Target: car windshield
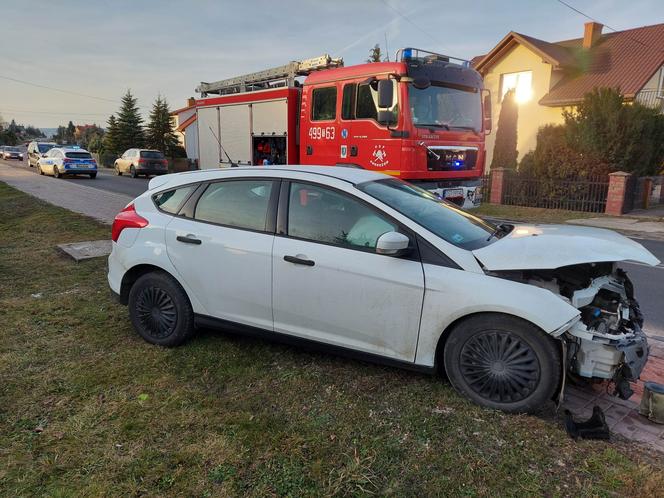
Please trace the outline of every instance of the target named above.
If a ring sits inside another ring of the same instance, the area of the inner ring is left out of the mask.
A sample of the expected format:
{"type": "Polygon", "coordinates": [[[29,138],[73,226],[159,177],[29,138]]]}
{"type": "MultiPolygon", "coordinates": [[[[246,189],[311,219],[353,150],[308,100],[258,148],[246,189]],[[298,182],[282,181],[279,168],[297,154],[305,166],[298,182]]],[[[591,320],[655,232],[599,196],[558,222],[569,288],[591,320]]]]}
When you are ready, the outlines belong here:
{"type": "Polygon", "coordinates": [[[87,152],[68,152],[65,154],[67,158],[82,159],[88,159],[92,158],[91,154],[87,152]]]}
{"type": "Polygon", "coordinates": [[[356,185],[358,189],[386,204],[446,241],[464,249],[472,250],[486,246],[497,240],[491,237],[495,230],[494,226],[478,218],[467,213],[427,191],[398,179],[384,179],[356,185]]]}
{"type": "Polygon", "coordinates": [[[429,126],[453,129],[465,129],[480,132],[482,123],[481,95],[479,90],[475,88],[450,86],[433,81],[430,87],[418,89],[411,83],[408,88],[409,100],[413,124],[417,126],[429,126]]]}
{"type": "Polygon", "coordinates": [[[38,149],[40,153],[44,153],[48,152],[51,148],[55,147],[55,144],[38,144],[38,149]]]}
{"type": "Polygon", "coordinates": [[[17,147],[13,147],[9,146],[10,147],[5,147],[5,151],[10,152],[20,152],[20,151],[17,147]]]}
{"type": "Polygon", "coordinates": [[[142,158],[155,159],[163,159],[164,155],[159,151],[141,151],[140,153],[140,157],[142,158]]]}

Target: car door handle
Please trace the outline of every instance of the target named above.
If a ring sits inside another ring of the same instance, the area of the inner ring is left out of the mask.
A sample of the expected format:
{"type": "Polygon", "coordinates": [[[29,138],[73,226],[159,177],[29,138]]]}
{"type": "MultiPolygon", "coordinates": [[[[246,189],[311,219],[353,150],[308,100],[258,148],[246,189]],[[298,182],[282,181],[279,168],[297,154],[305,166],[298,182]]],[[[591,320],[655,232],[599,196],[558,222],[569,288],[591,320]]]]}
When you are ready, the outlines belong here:
{"type": "Polygon", "coordinates": [[[288,262],[295,264],[297,264],[311,267],[315,265],[315,262],[313,260],[305,259],[294,256],[286,255],[283,259],[288,262]]]}
{"type": "Polygon", "coordinates": [[[199,245],[203,242],[199,239],[198,239],[191,235],[186,235],[188,236],[177,236],[176,239],[177,240],[184,243],[192,244],[197,245],[199,245]]]}

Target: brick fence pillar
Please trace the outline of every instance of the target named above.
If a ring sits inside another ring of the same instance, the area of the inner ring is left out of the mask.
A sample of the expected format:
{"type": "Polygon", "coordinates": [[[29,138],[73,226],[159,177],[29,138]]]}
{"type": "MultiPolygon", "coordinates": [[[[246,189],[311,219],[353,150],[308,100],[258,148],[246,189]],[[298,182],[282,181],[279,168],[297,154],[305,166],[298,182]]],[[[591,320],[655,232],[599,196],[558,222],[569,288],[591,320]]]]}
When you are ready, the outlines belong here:
{"type": "Polygon", "coordinates": [[[609,215],[618,216],[622,215],[625,211],[627,189],[628,183],[632,175],[630,173],[622,172],[615,172],[610,174],[609,175],[609,181],[608,194],[606,204],[605,213],[609,215]]]}
{"type": "Polygon", "coordinates": [[[508,173],[507,169],[503,168],[495,168],[490,171],[491,177],[491,188],[489,202],[495,204],[502,204],[504,187],[505,185],[505,178],[508,173]]]}

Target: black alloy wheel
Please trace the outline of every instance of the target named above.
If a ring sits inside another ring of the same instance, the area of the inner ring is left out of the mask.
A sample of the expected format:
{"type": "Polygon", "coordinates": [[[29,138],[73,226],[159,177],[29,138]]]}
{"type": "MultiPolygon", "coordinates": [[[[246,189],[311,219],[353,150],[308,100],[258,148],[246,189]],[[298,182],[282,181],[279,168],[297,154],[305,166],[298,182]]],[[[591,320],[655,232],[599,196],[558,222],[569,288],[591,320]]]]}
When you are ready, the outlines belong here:
{"type": "Polygon", "coordinates": [[[130,317],[135,330],[148,342],[169,347],[181,344],[187,340],[194,332],[194,316],[192,307],[184,290],[176,280],[165,272],[157,271],[145,274],[138,278],[129,291],[128,302],[130,317]]]}

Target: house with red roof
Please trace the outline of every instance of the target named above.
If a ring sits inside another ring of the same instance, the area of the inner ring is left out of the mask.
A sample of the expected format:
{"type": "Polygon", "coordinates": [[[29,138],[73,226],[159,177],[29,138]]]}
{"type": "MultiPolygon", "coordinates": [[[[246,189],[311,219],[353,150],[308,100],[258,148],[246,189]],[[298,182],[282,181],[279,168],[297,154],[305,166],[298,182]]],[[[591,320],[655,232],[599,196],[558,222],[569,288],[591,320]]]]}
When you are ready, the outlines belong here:
{"type": "MultiPolygon", "coordinates": [[[[562,110],[573,108],[583,100],[585,94],[599,87],[619,88],[626,103],[637,102],[664,111],[664,23],[616,32],[603,33],[603,24],[589,22],[584,25],[584,37],[563,41],[549,42],[511,31],[489,52],[472,60],[472,65],[483,75],[485,86],[491,91],[494,120],[499,116],[502,99],[508,90],[513,89],[519,106],[518,129],[518,145],[519,159],[526,153],[535,148],[538,128],[546,124],[559,124],[563,122],[562,110]]],[[[496,133],[487,136],[487,170],[491,163],[496,133]]]]}
{"type": "Polygon", "coordinates": [[[197,117],[196,106],[196,100],[193,98],[188,98],[186,106],[175,110],[170,113],[171,119],[173,124],[173,128],[181,146],[185,148],[188,158],[193,159],[198,159],[198,129],[195,125],[197,117]]]}

